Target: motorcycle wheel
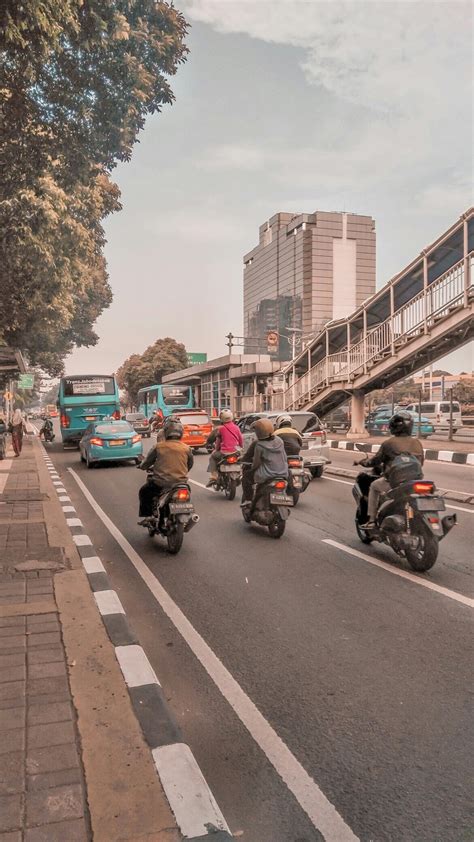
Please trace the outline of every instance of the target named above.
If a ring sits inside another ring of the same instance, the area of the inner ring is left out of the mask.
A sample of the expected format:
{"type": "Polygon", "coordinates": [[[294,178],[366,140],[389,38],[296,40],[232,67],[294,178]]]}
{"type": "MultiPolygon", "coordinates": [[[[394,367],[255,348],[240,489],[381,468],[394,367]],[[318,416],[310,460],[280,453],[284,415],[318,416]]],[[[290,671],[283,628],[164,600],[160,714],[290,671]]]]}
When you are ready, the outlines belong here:
{"type": "Polygon", "coordinates": [[[250,523],[251,521],[250,508],[252,507],[248,506],[241,509],[244,520],[246,523],[250,523]]]}
{"type": "Polygon", "coordinates": [[[224,490],[226,498],[231,501],[235,499],[236,493],[236,483],[234,479],[229,479],[227,484],[224,490]]]}
{"type": "Polygon", "coordinates": [[[293,501],[295,507],[299,501],[300,493],[298,490],[294,490],[292,493],[293,501]]]}
{"type": "Polygon", "coordinates": [[[429,531],[424,523],[417,523],[412,531],[418,536],[419,540],[418,548],[416,550],[408,549],[404,552],[411,568],[417,572],[425,572],[432,568],[437,559],[439,546],[437,540],[429,531]]]}
{"type": "Polygon", "coordinates": [[[156,535],[156,531],[153,527],[149,526],[148,527],[148,532],[150,537],[154,537],[155,533],[156,535]]]}
{"type": "Polygon", "coordinates": [[[168,551],[172,554],[177,554],[180,550],[182,546],[183,542],[184,534],[184,526],[181,522],[177,522],[172,530],[168,533],[167,537],[168,551]]]}
{"type": "Polygon", "coordinates": [[[318,465],[320,466],[310,467],[310,472],[313,478],[321,478],[323,474],[324,466],[322,465],[318,465]]]}
{"type": "Polygon", "coordinates": [[[286,521],[282,519],[279,515],[277,515],[272,523],[268,525],[268,530],[271,537],[275,539],[279,539],[283,534],[285,530],[286,525],[286,521]]]}
{"type": "Polygon", "coordinates": [[[366,544],[370,544],[373,540],[373,539],[358,521],[357,518],[355,522],[356,526],[356,529],[358,536],[362,543],[366,544]]]}

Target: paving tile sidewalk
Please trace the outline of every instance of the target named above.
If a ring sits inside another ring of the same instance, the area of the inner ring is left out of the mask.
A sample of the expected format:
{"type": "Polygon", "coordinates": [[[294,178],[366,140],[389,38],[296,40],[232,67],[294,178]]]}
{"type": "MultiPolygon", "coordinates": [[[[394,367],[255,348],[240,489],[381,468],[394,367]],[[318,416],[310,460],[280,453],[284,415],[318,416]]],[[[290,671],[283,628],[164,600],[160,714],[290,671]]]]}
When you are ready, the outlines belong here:
{"type": "Polygon", "coordinates": [[[54,595],[54,575],[67,568],[68,562],[60,548],[49,546],[45,520],[44,503],[32,441],[26,439],[21,457],[0,462],[0,491],[0,562],[0,842],[88,842],[91,838],[77,728],[67,672],[66,658],[54,595]]]}

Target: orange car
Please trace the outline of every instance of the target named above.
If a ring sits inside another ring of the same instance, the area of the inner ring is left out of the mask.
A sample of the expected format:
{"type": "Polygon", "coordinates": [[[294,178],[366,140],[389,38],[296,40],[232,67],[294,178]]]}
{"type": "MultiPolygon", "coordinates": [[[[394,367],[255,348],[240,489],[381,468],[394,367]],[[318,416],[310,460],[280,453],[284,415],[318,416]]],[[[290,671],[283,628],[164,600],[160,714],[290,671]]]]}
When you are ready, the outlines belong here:
{"type": "Polygon", "coordinates": [[[208,437],[213,430],[213,426],[208,414],[202,410],[185,410],[180,412],[173,412],[173,417],[179,418],[184,428],[184,432],[182,441],[195,451],[200,448],[204,448],[208,437]]]}

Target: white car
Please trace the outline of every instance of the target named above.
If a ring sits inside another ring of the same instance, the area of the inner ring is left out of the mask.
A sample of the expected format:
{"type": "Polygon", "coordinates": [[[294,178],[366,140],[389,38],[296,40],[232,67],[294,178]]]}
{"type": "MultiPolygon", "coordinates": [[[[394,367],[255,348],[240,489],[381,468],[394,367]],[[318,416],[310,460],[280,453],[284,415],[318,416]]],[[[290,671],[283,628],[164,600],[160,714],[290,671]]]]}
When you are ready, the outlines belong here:
{"type": "MultiPolygon", "coordinates": [[[[292,427],[302,434],[303,442],[301,453],[304,459],[304,466],[309,469],[313,477],[321,477],[326,464],[330,463],[330,449],[327,443],[326,431],[323,424],[315,413],[302,411],[284,412],[292,417],[292,427]]],[[[267,418],[273,422],[282,412],[273,411],[269,412],[251,413],[242,417],[236,422],[241,430],[244,442],[244,453],[255,438],[255,434],[251,427],[252,423],[260,418],[267,418]]]]}

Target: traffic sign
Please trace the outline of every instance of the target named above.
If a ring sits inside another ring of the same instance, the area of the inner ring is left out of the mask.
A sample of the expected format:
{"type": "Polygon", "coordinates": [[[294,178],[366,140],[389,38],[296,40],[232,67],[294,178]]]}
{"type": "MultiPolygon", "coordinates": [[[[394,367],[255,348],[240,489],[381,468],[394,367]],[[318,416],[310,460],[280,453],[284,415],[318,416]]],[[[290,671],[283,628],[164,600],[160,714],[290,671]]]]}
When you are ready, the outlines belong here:
{"type": "Polygon", "coordinates": [[[34,385],[34,374],[21,374],[18,381],[17,386],[18,389],[22,389],[29,390],[33,389],[34,385]]]}
{"type": "Polygon", "coordinates": [[[197,353],[189,352],[187,355],[189,365],[193,365],[205,363],[207,362],[207,353],[197,353]]]}

